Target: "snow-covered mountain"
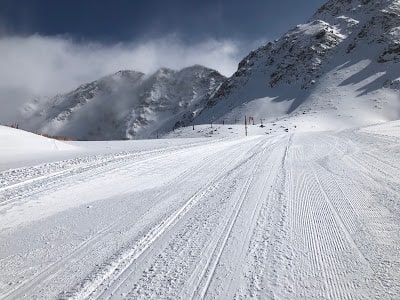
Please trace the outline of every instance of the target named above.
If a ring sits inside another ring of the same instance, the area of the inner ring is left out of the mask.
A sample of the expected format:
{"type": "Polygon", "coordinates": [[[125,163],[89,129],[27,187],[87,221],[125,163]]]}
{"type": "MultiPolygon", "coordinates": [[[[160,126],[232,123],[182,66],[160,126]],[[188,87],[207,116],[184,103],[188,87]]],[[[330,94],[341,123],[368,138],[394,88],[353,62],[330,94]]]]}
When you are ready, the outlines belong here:
{"type": "Polygon", "coordinates": [[[279,39],[269,43],[252,52],[239,63],[238,69],[228,80],[217,72],[200,66],[194,66],[178,71],[161,69],[151,76],[132,71],[123,71],[82,86],[70,93],[56,97],[49,102],[48,106],[36,111],[31,120],[39,120],[39,130],[51,134],[64,135],[81,139],[120,139],[151,138],[180,126],[188,125],[194,120],[195,124],[207,123],[211,121],[232,123],[251,115],[255,120],[272,121],[290,119],[296,128],[339,129],[381,122],[400,118],[400,68],[400,0],[329,0],[304,24],[296,26],[279,39]]]}
{"type": "Polygon", "coordinates": [[[312,18],[306,23],[295,27],[279,39],[253,51],[240,62],[237,72],[222,84],[198,119],[204,121],[211,118],[217,121],[223,119],[231,121],[246,114],[259,119],[273,120],[283,118],[308,115],[310,119],[315,120],[315,126],[334,129],[400,118],[400,101],[399,97],[400,81],[400,0],[330,0],[316,12],[312,18]]]}
{"type": "Polygon", "coordinates": [[[199,65],[195,65],[178,71],[163,68],[149,76],[139,72],[125,70],[81,86],[69,93],[57,96],[47,101],[45,105],[31,111],[31,118],[38,123],[36,130],[47,134],[72,137],[76,139],[93,140],[122,139],[131,139],[153,137],[166,131],[170,131],[184,123],[188,123],[203,108],[213,92],[226,78],[217,72],[199,65]]]}

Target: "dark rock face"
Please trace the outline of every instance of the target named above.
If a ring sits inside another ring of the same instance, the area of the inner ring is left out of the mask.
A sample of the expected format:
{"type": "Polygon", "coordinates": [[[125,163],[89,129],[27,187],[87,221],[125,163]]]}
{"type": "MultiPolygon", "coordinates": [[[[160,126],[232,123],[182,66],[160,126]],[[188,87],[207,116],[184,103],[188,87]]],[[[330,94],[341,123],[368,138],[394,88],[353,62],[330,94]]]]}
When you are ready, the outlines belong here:
{"type": "Polygon", "coordinates": [[[166,132],[177,126],[182,126],[190,123],[196,115],[198,111],[202,109],[212,94],[226,78],[216,71],[200,66],[194,66],[177,71],[164,68],[147,77],[143,73],[132,71],[121,71],[93,82],[82,85],[75,90],[65,95],[59,95],[50,100],[40,113],[44,118],[40,131],[54,135],[61,135],[83,140],[132,139],[153,137],[157,132],[166,132]]]}
{"type": "MultiPolygon", "coordinates": [[[[279,39],[253,51],[239,63],[238,68],[231,78],[224,82],[216,93],[207,103],[209,110],[220,101],[228,102],[239,94],[243,95],[248,89],[248,83],[253,82],[255,77],[265,77],[259,90],[264,90],[264,96],[277,88],[298,86],[299,90],[306,90],[317,82],[324,66],[333,63],[337,57],[348,54],[364,56],[365,47],[374,49],[375,53],[371,58],[382,63],[393,62],[398,62],[400,58],[400,5],[398,1],[392,0],[373,1],[369,0],[330,0],[316,12],[309,22],[295,27],[279,39]]],[[[262,91],[253,96],[262,97],[262,91]]],[[[248,101],[252,100],[253,95],[249,95],[248,101]]]]}

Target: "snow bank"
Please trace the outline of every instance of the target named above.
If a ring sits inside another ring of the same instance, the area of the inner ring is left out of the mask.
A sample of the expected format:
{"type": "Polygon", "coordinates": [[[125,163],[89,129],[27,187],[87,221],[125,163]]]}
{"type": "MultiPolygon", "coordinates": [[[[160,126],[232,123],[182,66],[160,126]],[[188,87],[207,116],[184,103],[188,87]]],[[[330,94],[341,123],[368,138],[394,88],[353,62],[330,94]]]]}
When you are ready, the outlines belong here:
{"type": "Polygon", "coordinates": [[[3,126],[0,126],[0,169],[14,162],[33,160],[60,152],[69,151],[76,149],[74,146],[52,139],[51,139],[21,130],[3,126]]]}

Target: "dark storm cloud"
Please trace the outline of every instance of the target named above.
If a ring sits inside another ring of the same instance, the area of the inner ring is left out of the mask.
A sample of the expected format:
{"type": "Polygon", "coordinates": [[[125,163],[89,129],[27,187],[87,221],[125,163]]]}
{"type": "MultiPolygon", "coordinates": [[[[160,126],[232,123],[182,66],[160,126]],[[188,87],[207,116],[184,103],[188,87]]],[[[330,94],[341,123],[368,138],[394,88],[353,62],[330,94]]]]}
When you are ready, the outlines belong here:
{"type": "Polygon", "coordinates": [[[200,1],[180,0],[149,0],[145,1],[125,0],[104,1],[94,0],[0,0],[0,18],[11,29],[17,33],[51,35],[67,34],[79,39],[83,39],[107,41],[122,41],[155,37],[173,32],[180,34],[183,39],[190,41],[200,40],[205,38],[238,38],[252,40],[262,37],[275,38],[291,27],[304,21],[313,14],[317,7],[323,4],[324,0],[309,0],[305,1],[291,0],[251,0],[247,1],[239,0],[204,0],[200,1]]]}
{"type": "Polygon", "coordinates": [[[145,1],[125,0],[102,1],[93,0],[0,0],[0,123],[14,121],[26,102],[37,96],[52,95],[72,90],[81,84],[122,69],[128,69],[150,73],[161,67],[180,68],[195,64],[201,64],[215,69],[228,76],[234,72],[240,59],[269,40],[276,38],[291,27],[308,19],[325,0],[308,0],[304,2],[296,0],[269,1],[265,0],[204,0],[200,1],[178,0],[149,0],[145,1]]]}

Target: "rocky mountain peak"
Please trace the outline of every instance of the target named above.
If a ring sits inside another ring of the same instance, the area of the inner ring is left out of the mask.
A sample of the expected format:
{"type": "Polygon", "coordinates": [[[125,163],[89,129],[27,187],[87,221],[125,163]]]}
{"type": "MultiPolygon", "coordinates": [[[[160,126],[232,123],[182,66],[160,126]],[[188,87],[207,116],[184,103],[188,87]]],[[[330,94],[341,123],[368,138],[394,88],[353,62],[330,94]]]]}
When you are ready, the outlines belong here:
{"type": "Polygon", "coordinates": [[[199,65],[195,65],[181,70],[174,70],[167,68],[161,68],[149,76],[137,71],[127,70],[122,70],[89,83],[81,85],[76,89],[66,94],[58,95],[50,100],[47,104],[34,113],[42,119],[40,128],[35,129],[49,134],[67,136],[77,139],[130,139],[150,137],[157,131],[168,131],[176,127],[190,123],[196,114],[203,108],[213,92],[226,78],[214,70],[199,65]]]}
{"type": "MultiPolygon", "coordinates": [[[[231,78],[224,82],[208,103],[207,107],[202,113],[204,120],[212,116],[223,116],[226,106],[232,115],[248,110],[252,101],[257,102],[254,106],[260,105],[264,106],[264,102],[256,99],[270,99],[269,106],[265,106],[264,115],[274,116],[292,112],[319,90],[321,78],[335,68],[341,70],[346,66],[361,65],[352,67],[347,73],[335,72],[334,80],[339,80],[339,73],[342,79],[353,73],[352,77],[327,90],[339,89],[350,81],[357,83],[367,78],[380,78],[360,87],[361,95],[384,88],[392,88],[398,85],[400,75],[395,65],[400,61],[400,0],[328,0],[312,17],[308,22],[299,25],[290,30],[280,38],[263,46],[252,52],[239,63],[238,69],[231,78]],[[353,74],[357,68],[361,68],[359,77],[353,74]]],[[[324,103],[319,107],[327,107],[324,103]]],[[[380,112],[375,111],[371,114],[380,112]]]]}
{"type": "MultiPolygon", "coordinates": [[[[121,70],[112,75],[111,76],[116,79],[123,79],[134,80],[134,81],[138,80],[144,76],[145,76],[145,74],[141,72],[130,70],[121,70]]],[[[106,76],[105,78],[107,78],[106,76]]]]}
{"type": "Polygon", "coordinates": [[[197,65],[178,70],[162,68],[149,75],[127,69],[83,85],[73,92],[55,97],[43,111],[44,121],[43,131],[53,134],[64,135],[82,139],[96,139],[147,138],[155,136],[155,132],[168,130],[189,124],[195,119],[197,123],[212,120],[236,118],[249,110],[260,118],[275,118],[294,113],[299,107],[303,107],[302,114],[316,107],[333,110],[347,106],[340,102],[349,92],[349,86],[358,86],[350,98],[355,102],[365,96],[368,101],[373,101],[373,111],[366,114],[380,117],[380,110],[384,111],[384,105],[375,104],[387,101],[376,99],[380,95],[381,99],[395,99],[400,88],[400,76],[397,65],[400,61],[400,0],[329,0],[305,23],[294,27],[280,38],[266,44],[251,52],[239,63],[237,71],[228,79],[216,71],[197,65]],[[334,105],[332,99],[327,100],[320,94],[328,94],[335,98],[341,92],[342,96],[334,105]],[[397,89],[394,94],[383,89],[397,89]]]}
{"type": "Polygon", "coordinates": [[[313,15],[312,20],[323,20],[341,29],[343,33],[347,32],[349,35],[359,24],[361,25],[381,11],[394,9],[394,6],[399,5],[398,0],[381,0],[377,1],[373,0],[330,0],[324,5],[313,15]]]}

